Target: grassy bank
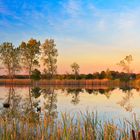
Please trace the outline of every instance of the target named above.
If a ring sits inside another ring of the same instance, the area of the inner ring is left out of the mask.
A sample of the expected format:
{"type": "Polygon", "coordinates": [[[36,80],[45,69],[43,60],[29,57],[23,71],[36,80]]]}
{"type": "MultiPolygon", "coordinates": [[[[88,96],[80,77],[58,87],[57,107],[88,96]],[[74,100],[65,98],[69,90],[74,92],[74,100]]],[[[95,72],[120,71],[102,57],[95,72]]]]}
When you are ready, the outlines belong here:
{"type": "Polygon", "coordinates": [[[103,122],[99,120],[97,115],[95,114],[91,114],[87,113],[86,115],[81,114],[80,116],[76,116],[76,119],[64,113],[65,114],[62,114],[60,118],[56,121],[50,116],[46,116],[46,114],[42,119],[38,119],[34,118],[30,113],[30,116],[21,116],[17,118],[0,117],[0,136],[1,140],[20,140],[18,139],[27,140],[117,140],[115,139],[122,140],[133,140],[133,136],[131,135],[135,133],[135,137],[139,140],[140,138],[138,139],[138,132],[140,129],[140,122],[135,118],[131,123],[126,120],[123,121],[121,127],[116,125],[113,121],[111,121],[103,122]],[[134,133],[132,133],[132,130],[134,130],[134,133]]]}

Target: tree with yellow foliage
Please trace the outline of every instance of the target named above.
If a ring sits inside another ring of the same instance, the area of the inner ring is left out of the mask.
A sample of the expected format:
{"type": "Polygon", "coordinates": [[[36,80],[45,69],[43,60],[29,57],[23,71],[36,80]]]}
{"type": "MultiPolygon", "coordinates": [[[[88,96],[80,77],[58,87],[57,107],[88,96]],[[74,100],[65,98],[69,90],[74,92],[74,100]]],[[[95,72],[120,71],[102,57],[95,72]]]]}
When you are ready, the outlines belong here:
{"type": "Polygon", "coordinates": [[[34,39],[30,39],[26,44],[26,42],[22,42],[20,46],[21,59],[22,63],[27,70],[28,68],[29,78],[31,77],[31,72],[33,69],[33,67],[39,64],[38,60],[39,58],[40,50],[40,46],[39,48],[40,44],[40,41],[38,41],[34,39]]]}

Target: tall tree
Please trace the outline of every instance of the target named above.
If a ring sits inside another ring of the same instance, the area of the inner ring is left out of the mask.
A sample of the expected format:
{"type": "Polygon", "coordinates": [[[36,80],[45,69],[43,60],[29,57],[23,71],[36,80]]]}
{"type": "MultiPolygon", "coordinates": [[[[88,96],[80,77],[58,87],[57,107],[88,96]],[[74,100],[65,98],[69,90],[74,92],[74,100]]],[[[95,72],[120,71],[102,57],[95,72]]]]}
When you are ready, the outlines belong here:
{"type": "Polygon", "coordinates": [[[130,67],[130,65],[133,60],[132,55],[129,55],[127,56],[117,64],[117,65],[121,66],[124,71],[128,73],[130,73],[131,72],[130,67]]]}
{"type": "Polygon", "coordinates": [[[19,52],[19,48],[15,48],[12,44],[13,43],[6,42],[0,45],[0,59],[5,69],[7,70],[8,76],[10,79],[13,78],[14,78],[15,72],[19,70],[20,68],[19,62],[20,58],[19,60],[20,55],[19,52]]]}
{"type": "Polygon", "coordinates": [[[29,79],[31,76],[31,72],[33,69],[33,67],[38,65],[39,63],[38,58],[39,60],[40,48],[40,41],[38,41],[34,39],[30,39],[26,44],[26,42],[22,42],[20,46],[21,58],[22,62],[24,66],[28,71],[29,75],[29,79]]]}
{"type": "Polygon", "coordinates": [[[57,64],[56,66],[57,60],[58,52],[56,48],[55,49],[56,44],[55,44],[53,39],[46,39],[44,43],[42,45],[42,58],[44,66],[46,66],[45,70],[44,70],[45,72],[49,77],[51,79],[55,76],[53,75],[57,73],[57,64]]]}
{"type": "Polygon", "coordinates": [[[124,81],[127,81],[131,80],[131,73],[130,75],[131,72],[130,65],[133,60],[132,55],[129,55],[127,56],[117,64],[120,66],[121,66],[124,71],[128,73],[128,77],[127,75],[124,77],[124,81]]]}
{"type": "Polygon", "coordinates": [[[72,71],[73,72],[75,76],[75,80],[76,80],[79,73],[79,70],[80,66],[76,63],[75,62],[71,65],[72,71]]]}

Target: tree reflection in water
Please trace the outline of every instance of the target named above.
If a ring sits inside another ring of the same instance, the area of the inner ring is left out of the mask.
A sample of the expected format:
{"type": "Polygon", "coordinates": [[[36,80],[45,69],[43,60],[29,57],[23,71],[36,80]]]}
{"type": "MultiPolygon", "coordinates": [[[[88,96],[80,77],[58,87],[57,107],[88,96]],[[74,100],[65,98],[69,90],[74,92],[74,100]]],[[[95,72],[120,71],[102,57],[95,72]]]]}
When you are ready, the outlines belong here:
{"type": "MultiPolygon", "coordinates": [[[[46,115],[53,118],[53,119],[57,118],[58,114],[57,109],[57,95],[53,87],[44,88],[36,87],[28,87],[28,93],[26,97],[27,98],[21,98],[20,94],[17,94],[15,88],[12,86],[11,85],[8,92],[0,112],[1,116],[5,116],[13,118],[21,117],[28,118],[29,122],[37,122],[39,121],[42,114],[46,113],[46,115]]],[[[64,91],[65,93],[69,95],[70,93],[72,96],[71,102],[73,105],[77,105],[80,101],[80,93],[84,92],[86,93],[98,95],[98,94],[102,94],[104,95],[109,99],[113,89],[112,88],[104,89],[92,89],[70,88],[66,88],[66,92],[64,91]]],[[[133,96],[132,90],[129,88],[127,88],[123,89],[122,87],[123,92],[125,92],[125,95],[120,102],[116,102],[127,111],[132,111],[133,107],[130,102],[130,100],[133,96]]]]}
{"type": "Polygon", "coordinates": [[[57,118],[57,94],[54,93],[54,88],[51,87],[43,89],[39,87],[34,87],[30,89],[29,90],[29,97],[28,101],[29,101],[25,109],[26,110],[25,113],[27,113],[32,117],[33,117],[37,120],[42,116],[40,116],[42,111],[44,111],[43,113],[45,112],[47,116],[48,116],[54,119],[55,118],[57,118]],[[41,103],[43,100],[43,106],[41,103]]]}
{"type": "Polygon", "coordinates": [[[3,107],[1,109],[0,115],[4,117],[15,118],[20,117],[21,110],[20,112],[21,104],[20,105],[21,100],[21,96],[18,94],[16,92],[13,86],[10,86],[8,92],[8,96],[6,98],[4,104],[3,102],[3,107]]]}
{"type": "Polygon", "coordinates": [[[57,108],[57,95],[58,94],[54,93],[54,88],[50,87],[48,88],[42,89],[39,87],[28,87],[28,93],[26,97],[27,98],[20,98],[22,97],[18,94],[16,92],[13,86],[12,86],[9,88],[8,95],[5,100],[4,104],[3,102],[3,106],[1,109],[1,116],[9,117],[12,118],[19,117],[28,118],[29,122],[38,122],[40,117],[41,112],[44,105],[44,111],[48,116],[53,118],[57,118],[57,113],[58,115],[57,108]],[[44,103],[42,106],[41,101],[44,101],[44,103]]]}
{"type": "Polygon", "coordinates": [[[71,102],[73,105],[77,105],[80,101],[80,98],[79,93],[84,91],[82,90],[84,89],[80,89],[76,88],[78,89],[74,88],[76,89],[70,88],[68,88],[66,89],[68,94],[72,94],[72,98],[71,102]]]}
{"type": "Polygon", "coordinates": [[[118,104],[126,110],[126,111],[131,112],[132,112],[133,108],[132,103],[131,105],[130,100],[133,96],[132,88],[128,87],[124,87],[126,88],[121,88],[124,93],[125,91],[125,95],[122,99],[122,100],[117,103],[118,104]]]}
{"type": "Polygon", "coordinates": [[[57,118],[58,113],[57,110],[57,95],[54,91],[54,88],[52,87],[48,87],[50,88],[46,88],[42,90],[42,92],[44,96],[43,96],[45,100],[44,101],[44,107],[46,114],[53,118],[57,118]]]}
{"type": "Polygon", "coordinates": [[[105,95],[107,98],[108,100],[110,98],[111,94],[111,92],[116,88],[108,88],[106,89],[85,89],[85,90],[87,93],[96,95],[101,94],[105,95]]]}
{"type": "Polygon", "coordinates": [[[96,94],[96,92],[93,92],[96,90],[92,89],[85,89],[85,91],[89,94],[96,94]]]}

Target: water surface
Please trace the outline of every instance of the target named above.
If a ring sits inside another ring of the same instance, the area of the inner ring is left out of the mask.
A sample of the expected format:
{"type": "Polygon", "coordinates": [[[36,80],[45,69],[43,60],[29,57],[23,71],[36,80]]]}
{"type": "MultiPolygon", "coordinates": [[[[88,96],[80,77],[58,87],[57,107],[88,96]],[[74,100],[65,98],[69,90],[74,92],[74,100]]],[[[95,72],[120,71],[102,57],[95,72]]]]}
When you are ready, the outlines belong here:
{"type": "Polygon", "coordinates": [[[108,88],[110,87],[102,88],[94,88],[94,87],[86,89],[85,88],[67,87],[60,88],[52,87],[7,87],[1,86],[0,89],[0,114],[3,115],[9,114],[9,116],[14,117],[25,114],[30,115],[30,112],[34,112],[39,114],[41,117],[45,112],[57,119],[63,111],[71,115],[80,115],[80,113],[84,113],[87,111],[91,113],[92,112],[97,112],[99,118],[104,121],[105,120],[112,120],[116,122],[125,118],[131,121],[133,116],[135,113],[138,119],[140,116],[140,94],[139,90],[135,89],[125,88],[108,88]]]}

